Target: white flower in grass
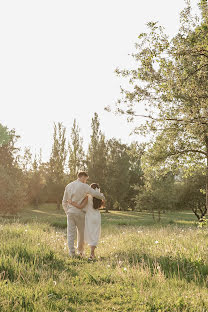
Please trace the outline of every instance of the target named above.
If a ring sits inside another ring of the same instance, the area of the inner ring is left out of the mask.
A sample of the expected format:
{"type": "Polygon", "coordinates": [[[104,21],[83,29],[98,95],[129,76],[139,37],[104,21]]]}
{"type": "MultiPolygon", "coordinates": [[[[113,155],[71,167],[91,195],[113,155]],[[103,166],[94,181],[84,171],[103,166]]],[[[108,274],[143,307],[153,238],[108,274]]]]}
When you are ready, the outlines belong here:
{"type": "Polygon", "coordinates": [[[27,230],[26,228],[25,232],[29,231],[27,230]]]}
{"type": "Polygon", "coordinates": [[[127,271],[127,268],[126,267],[122,270],[127,271]]]}
{"type": "Polygon", "coordinates": [[[110,268],[110,265],[108,263],[107,267],[110,268]]]}
{"type": "Polygon", "coordinates": [[[160,242],[156,240],[155,243],[156,244],[158,244],[160,242]]]}

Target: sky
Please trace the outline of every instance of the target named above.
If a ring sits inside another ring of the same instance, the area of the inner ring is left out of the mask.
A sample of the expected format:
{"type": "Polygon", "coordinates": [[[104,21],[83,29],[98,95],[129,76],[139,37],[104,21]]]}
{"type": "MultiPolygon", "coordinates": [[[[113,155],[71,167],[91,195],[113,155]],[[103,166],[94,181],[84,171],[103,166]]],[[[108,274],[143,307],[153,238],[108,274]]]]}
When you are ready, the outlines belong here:
{"type": "MultiPolygon", "coordinates": [[[[185,6],[185,2],[181,0],[145,0],[72,0],[38,0],[34,1],[28,0],[0,1],[0,122],[10,129],[14,128],[21,137],[19,144],[23,147],[30,147],[33,153],[38,153],[41,147],[44,161],[50,157],[54,122],[62,122],[67,130],[67,137],[69,137],[74,117],[78,121],[85,144],[84,148],[87,148],[91,131],[90,126],[94,112],[97,112],[100,118],[101,128],[107,138],[117,137],[127,144],[136,139],[140,142],[143,138],[136,136],[129,136],[135,125],[127,123],[125,117],[116,116],[103,110],[105,106],[112,106],[120,96],[120,86],[124,83],[123,79],[117,76],[114,72],[116,68],[130,68],[134,62],[130,55],[133,51],[138,35],[146,30],[146,23],[150,21],[157,21],[165,27],[167,33],[172,36],[176,33],[179,26],[179,13],[185,6]]],[[[195,8],[198,1],[192,1],[195,8]]],[[[141,105],[141,113],[143,109],[141,105]]]]}

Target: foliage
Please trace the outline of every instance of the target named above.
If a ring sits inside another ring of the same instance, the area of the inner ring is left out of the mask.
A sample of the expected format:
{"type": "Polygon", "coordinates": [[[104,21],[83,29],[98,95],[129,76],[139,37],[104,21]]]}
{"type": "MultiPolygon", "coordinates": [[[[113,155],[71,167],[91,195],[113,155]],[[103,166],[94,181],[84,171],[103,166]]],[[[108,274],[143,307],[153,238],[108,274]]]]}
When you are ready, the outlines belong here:
{"type": "Polygon", "coordinates": [[[66,139],[65,135],[66,129],[61,123],[58,123],[58,125],[54,124],[53,144],[50,159],[48,164],[46,180],[46,185],[49,198],[57,203],[57,209],[60,209],[60,205],[62,200],[64,189],[66,185],[66,180],[65,169],[67,153],[66,148],[66,139]]]}
{"type": "Polygon", "coordinates": [[[160,215],[161,211],[171,210],[175,209],[177,199],[175,177],[171,171],[165,174],[156,175],[154,170],[151,175],[145,176],[145,184],[139,188],[139,192],[136,198],[137,207],[141,212],[143,209],[152,211],[153,218],[155,218],[154,211],[158,211],[159,222],[160,220],[160,215]]]}
{"type": "Polygon", "coordinates": [[[17,151],[15,144],[18,138],[14,130],[9,131],[8,129],[0,125],[1,138],[0,147],[0,191],[1,189],[0,196],[0,214],[16,213],[19,209],[23,208],[26,202],[26,186],[24,176],[20,168],[19,168],[16,155],[17,151]],[[3,134],[1,133],[3,128],[3,134]]]}
{"type": "Polygon", "coordinates": [[[67,145],[69,145],[69,160],[68,164],[69,168],[69,180],[72,181],[76,179],[77,177],[77,173],[80,171],[85,169],[84,160],[85,160],[85,156],[83,148],[83,139],[80,135],[80,129],[77,123],[76,119],[74,119],[73,125],[71,131],[71,142],[67,145]]]}
{"type": "MultiPolygon", "coordinates": [[[[205,159],[208,163],[208,92],[208,61],[208,18],[207,1],[200,1],[201,17],[193,17],[191,14],[191,7],[187,0],[187,6],[181,14],[181,26],[178,32],[173,38],[169,39],[162,28],[157,23],[153,22],[148,23],[148,32],[140,34],[136,46],[136,51],[133,56],[137,64],[135,69],[129,70],[115,70],[118,74],[128,78],[130,85],[129,90],[122,89],[123,98],[118,101],[117,109],[120,113],[127,114],[128,119],[132,120],[138,117],[145,118],[146,122],[142,124],[135,129],[136,133],[146,134],[153,133],[153,141],[149,150],[149,154],[153,165],[157,162],[163,163],[165,161],[174,167],[179,166],[185,162],[201,164],[205,168],[205,159]],[[141,104],[145,104],[146,114],[143,115],[136,113],[141,104]]],[[[206,191],[207,197],[206,204],[208,208],[208,171],[207,169],[206,191]]]]}
{"type": "Polygon", "coordinates": [[[92,119],[91,126],[92,132],[90,137],[90,141],[88,149],[87,158],[87,168],[89,176],[89,182],[92,183],[98,183],[103,191],[106,187],[107,173],[106,174],[107,160],[107,149],[105,137],[101,130],[100,129],[100,123],[99,118],[97,113],[95,113],[93,118],[92,119]]]}

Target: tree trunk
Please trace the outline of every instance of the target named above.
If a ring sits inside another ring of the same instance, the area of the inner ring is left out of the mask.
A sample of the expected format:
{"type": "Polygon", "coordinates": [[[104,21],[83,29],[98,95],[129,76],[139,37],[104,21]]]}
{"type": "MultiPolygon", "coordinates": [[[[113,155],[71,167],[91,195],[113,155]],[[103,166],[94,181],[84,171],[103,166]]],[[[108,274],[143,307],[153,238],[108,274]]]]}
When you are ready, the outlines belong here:
{"type": "Polygon", "coordinates": [[[207,154],[207,158],[206,173],[206,209],[208,212],[208,156],[207,154]]]}
{"type": "Polygon", "coordinates": [[[160,223],[161,219],[161,212],[159,208],[158,213],[158,220],[160,223]]]}
{"type": "Polygon", "coordinates": [[[154,209],[152,209],[152,215],[154,222],[155,220],[154,209]]]}
{"type": "Polygon", "coordinates": [[[206,160],[206,209],[208,212],[208,138],[207,135],[205,139],[206,143],[206,155],[207,153],[206,160]]]}
{"type": "Polygon", "coordinates": [[[57,200],[57,210],[60,210],[60,202],[61,201],[57,200]]]}

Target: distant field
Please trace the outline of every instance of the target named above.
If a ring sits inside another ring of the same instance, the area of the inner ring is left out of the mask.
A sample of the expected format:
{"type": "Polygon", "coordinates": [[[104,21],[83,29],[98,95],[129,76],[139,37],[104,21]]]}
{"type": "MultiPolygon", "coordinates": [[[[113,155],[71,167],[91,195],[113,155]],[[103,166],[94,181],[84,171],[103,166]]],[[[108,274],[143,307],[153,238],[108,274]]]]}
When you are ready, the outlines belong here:
{"type": "MultiPolygon", "coordinates": [[[[161,223],[154,222],[152,215],[148,212],[136,212],[126,211],[128,212],[120,211],[111,211],[106,214],[105,211],[101,211],[102,215],[102,222],[104,227],[109,226],[118,225],[135,226],[156,226],[164,226],[170,224],[185,226],[195,225],[197,220],[195,216],[192,211],[174,212],[166,212],[165,214],[161,213],[161,223]]],[[[67,224],[66,221],[66,216],[63,210],[57,211],[56,206],[52,204],[44,204],[39,209],[35,209],[30,207],[26,209],[21,213],[20,212],[19,217],[14,217],[14,219],[24,222],[30,223],[35,221],[42,222],[46,222],[50,224],[58,227],[65,228],[67,224]]],[[[157,221],[157,213],[155,216],[157,221]]]]}
{"type": "MultiPolygon", "coordinates": [[[[81,259],[69,259],[66,238],[66,218],[63,211],[57,212],[55,205],[44,205],[38,210],[28,208],[16,218],[0,218],[0,311],[77,311],[81,312],[110,311],[146,311],[150,312],[173,311],[208,311],[208,228],[198,229],[192,212],[179,212],[162,214],[162,222],[154,224],[151,214],[135,212],[118,212],[102,213],[102,235],[97,253],[98,258],[95,263],[88,263],[87,258],[81,259]]],[[[90,250],[86,248],[86,254],[90,250]]]]}

